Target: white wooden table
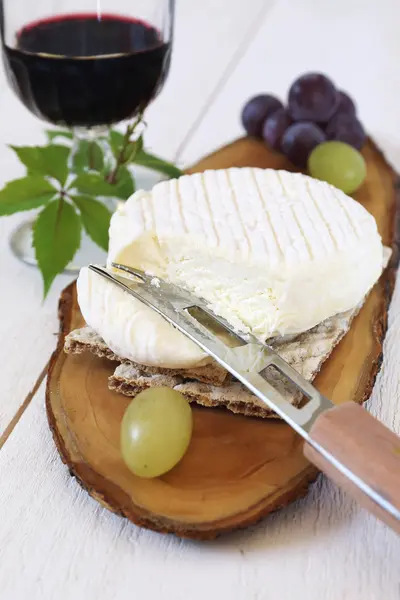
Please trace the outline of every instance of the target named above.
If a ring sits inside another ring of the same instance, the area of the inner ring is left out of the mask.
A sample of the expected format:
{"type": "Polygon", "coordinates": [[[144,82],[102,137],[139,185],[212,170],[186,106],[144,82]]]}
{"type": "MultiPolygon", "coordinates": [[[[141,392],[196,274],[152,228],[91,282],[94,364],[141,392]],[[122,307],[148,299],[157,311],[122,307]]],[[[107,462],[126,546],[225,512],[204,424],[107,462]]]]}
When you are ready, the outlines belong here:
{"type": "MultiPolygon", "coordinates": [[[[43,386],[31,393],[55,346],[57,328],[56,307],[60,291],[71,279],[60,276],[44,304],[39,273],[20,264],[10,253],[7,236],[22,216],[0,220],[0,262],[1,300],[0,337],[0,599],[5,600],[76,600],[147,599],[200,600],[206,599],[353,600],[400,599],[400,538],[358,508],[351,500],[322,478],[314,485],[307,498],[274,515],[255,528],[211,543],[191,543],[141,530],[101,508],[69,476],[56,451],[46,423],[43,386]]],[[[185,165],[240,134],[239,112],[247,97],[264,90],[284,95],[293,78],[306,70],[323,70],[358,99],[362,119],[395,166],[400,170],[400,5],[394,0],[178,0],[176,41],[172,72],[164,92],[149,110],[147,143],[156,151],[185,165]]],[[[400,291],[393,298],[383,366],[369,404],[371,411],[400,433],[400,291]]],[[[42,142],[42,126],[14,98],[0,73],[0,183],[17,176],[20,168],[5,144],[42,142]]]]}

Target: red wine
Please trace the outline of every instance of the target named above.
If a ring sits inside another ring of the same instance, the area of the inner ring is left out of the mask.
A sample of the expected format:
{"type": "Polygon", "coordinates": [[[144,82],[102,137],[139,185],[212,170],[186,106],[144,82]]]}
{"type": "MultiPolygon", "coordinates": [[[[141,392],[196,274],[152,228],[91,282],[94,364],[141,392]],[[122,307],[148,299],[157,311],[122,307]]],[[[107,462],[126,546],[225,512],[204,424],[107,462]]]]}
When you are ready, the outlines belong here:
{"type": "Polygon", "coordinates": [[[132,117],[149,103],[159,91],[166,77],[170,60],[170,44],[162,41],[160,32],[144,22],[113,15],[103,15],[100,20],[95,14],[72,14],[40,21],[28,25],[18,32],[14,49],[3,44],[4,58],[8,79],[18,96],[31,112],[42,118],[55,124],[71,126],[84,126],[88,127],[115,123],[132,117]]]}

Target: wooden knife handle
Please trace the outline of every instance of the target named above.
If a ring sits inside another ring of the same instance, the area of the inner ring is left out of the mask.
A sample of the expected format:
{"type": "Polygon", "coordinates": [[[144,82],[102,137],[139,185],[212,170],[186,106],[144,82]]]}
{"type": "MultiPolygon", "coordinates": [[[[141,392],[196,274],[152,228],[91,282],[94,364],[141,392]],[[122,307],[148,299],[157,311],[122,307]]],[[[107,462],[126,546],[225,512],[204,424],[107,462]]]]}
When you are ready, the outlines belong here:
{"type": "Polygon", "coordinates": [[[307,442],[304,446],[304,455],[336,483],[351,494],[362,505],[398,533],[400,533],[400,437],[388,429],[359,405],[349,402],[338,406],[320,415],[311,428],[309,437],[332,456],[357,478],[372,489],[377,496],[376,500],[371,499],[366,492],[344,474],[316,449],[307,442]]]}

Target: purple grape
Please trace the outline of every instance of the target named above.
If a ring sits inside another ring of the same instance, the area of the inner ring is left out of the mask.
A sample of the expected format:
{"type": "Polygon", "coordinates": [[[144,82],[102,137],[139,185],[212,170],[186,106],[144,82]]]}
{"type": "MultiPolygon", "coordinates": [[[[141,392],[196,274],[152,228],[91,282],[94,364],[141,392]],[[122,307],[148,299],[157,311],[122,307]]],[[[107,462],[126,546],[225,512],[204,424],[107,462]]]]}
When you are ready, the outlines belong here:
{"type": "Polygon", "coordinates": [[[259,95],[254,97],[247,102],[242,112],[242,123],[248,135],[261,138],[262,136],[262,130],[265,120],[277,110],[283,108],[283,105],[280,100],[273,96],[264,94],[265,95],[259,95]]]}
{"type": "Polygon", "coordinates": [[[295,123],[287,129],[282,138],[281,145],[282,151],[290,161],[294,165],[300,168],[305,168],[310,154],[315,147],[326,140],[326,136],[320,127],[313,123],[309,122],[302,122],[300,123],[295,123]]]}
{"type": "Polygon", "coordinates": [[[356,118],[356,107],[354,102],[349,95],[342,91],[338,91],[339,99],[339,103],[334,115],[341,114],[345,114],[350,115],[356,118]]]}
{"type": "Polygon", "coordinates": [[[293,122],[286,109],[281,108],[268,117],[264,123],[262,134],[262,136],[266,143],[273,149],[280,151],[281,149],[281,140],[284,133],[293,122]]]}
{"type": "Polygon", "coordinates": [[[366,134],[362,125],[358,119],[351,115],[342,113],[337,113],[330,121],[326,127],[326,134],[329,140],[334,140],[344,142],[359,150],[362,148],[366,140],[366,134]]]}
{"type": "Polygon", "coordinates": [[[333,83],[324,75],[317,73],[308,73],[297,79],[290,88],[289,93],[288,105],[290,114],[294,121],[310,121],[318,123],[323,123],[328,121],[336,111],[339,101],[339,95],[333,83]]]}

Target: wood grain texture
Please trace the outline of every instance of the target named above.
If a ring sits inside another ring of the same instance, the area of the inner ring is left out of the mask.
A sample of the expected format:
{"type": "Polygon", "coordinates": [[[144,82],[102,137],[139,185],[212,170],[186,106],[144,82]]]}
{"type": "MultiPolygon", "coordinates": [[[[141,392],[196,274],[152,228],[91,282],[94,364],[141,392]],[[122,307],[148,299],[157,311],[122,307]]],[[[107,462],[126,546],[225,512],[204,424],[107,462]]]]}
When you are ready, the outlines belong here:
{"type": "MultiPolygon", "coordinates": [[[[361,407],[353,403],[346,403],[324,413],[316,420],[310,431],[310,438],[332,456],[352,474],[390,504],[400,515],[400,438],[361,407]]],[[[400,518],[394,516],[391,512],[384,510],[310,444],[306,443],[304,447],[305,456],[335,482],[352,495],[358,502],[400,535],[400,518]]]]}
{"type": "Polygon", "coordinates": [[[60,305],[61,331],[59,349],[50,368],[47,387],[47,408],[50,425],[58,448],[71,473],[75,475],[82,486],[104,506],[142,526],[162,532],[175,532],[178,536],[200,539],[211,539],[220,533],[253,523],[269,512],[306,493],[308,483],[315,478],[316,472],[303,457],[301,439],[288,427],[282,423],[267,423],[262,420],[234,415],[226,411],[193,407],[194,430],[189,452],[175,469],[163,477],[151,480],[141,479],[132,475],[122,461],[119,449],[120,421],[131,399],[107,390],[107,381],[116,365],[88,354],[77,356],[63,354],[63,341],[67,332],[83,324],[77,303],[75,286],[69,286],[62,295],[60,305]]]}
{"type": "MultiPolygon", "coordinates": [[[[286,425],[231,415],[227,412],[194,407],[194,433],[189,451],[179,465],[164,477],[151,480],[140,479],[131,474],[122,461],[119,449],[119,430],[122,416],[130,400],[107,390],[107,380],[114,368],[113,364],[90,355],[68,356],[62,351],[65,335],[82,324],[74,287],[69,287],[63,294],[60,307],[61,331],[58,350],[55,354],[49,373],[47,389],[47,407],[50,426],[63,459],[85,489],[105,506],[138,524],[162,532],[173,532],[180,536],[205,539],[254,523],[270,512],[304,494],[310,481],[316,476],[316,470],[304,460],[300,438],[286,425]]],[[[359,201],[373,212],[385,244],[393,246],[394,254],[390,267],[373,290],[348,333],[324,365],[317,379],[320,391],[338,404],[351,400],[362,402],[370,395],[382,352],[382,337],[386,327],[386,317],[398,258],[396,237],[393,230],[393,221],[398,209],[397,176],[370,140],[364,150],[368,168],[368,179],[357,195],[359,201]]],[[[223,148],[199,163],[192,171],[232,165],[290,168],[286,160],[255,140],[244,139],[223,148]]]]}
{"type": "MultiPolygon", "coordinates": [[[[271,516],[254,528],[202,544],[180,540],[173,536],[162,536],[140,528],[104,509],[80,487],[61,463],[48,428],[44,404],[44,390],[40,390],[18,427],[18,435],[12,435],[0,454],[0,509],[5,518],[0,519],[0,586],[2,600],[28,599],[33,600],[125,600],[129,598],[179,600],[227,599],[232,600],[276,600],[277,589],[281,600],[292,600],[295,592],[303,599],[312,600],[399,600],[398,562],[400,539],[353,503],[325,479],[320,478],[306,498],[271,516]]],[[[384,394],[396,391],[393,380],[387,377],[382,382],[384,394]]],[[[391,360],[400,359],[399,354],[392,354],[391,360]]],[[[396,344],[392,344],[393,353],[398,352],[396,344]]]]}

